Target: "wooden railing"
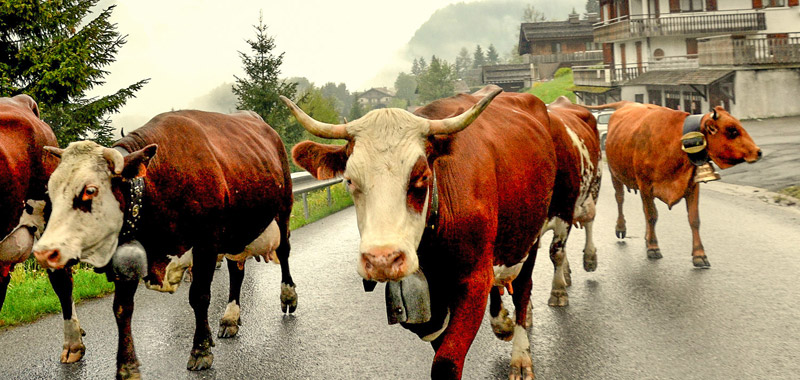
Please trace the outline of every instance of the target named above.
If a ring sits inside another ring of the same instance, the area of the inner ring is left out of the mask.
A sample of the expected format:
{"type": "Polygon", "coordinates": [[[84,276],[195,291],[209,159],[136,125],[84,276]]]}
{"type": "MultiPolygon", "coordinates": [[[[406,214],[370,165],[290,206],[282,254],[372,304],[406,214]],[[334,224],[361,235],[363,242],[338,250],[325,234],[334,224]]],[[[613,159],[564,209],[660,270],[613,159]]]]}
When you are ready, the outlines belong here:
{"type": "Polygon", "coordinates": [[[586,51],[569,53],[561,53],[545,55],[531,55],[531,62],[536,64],[547,63],[577,62],[582,62],[603,61],[603,54],[602,50],[594,50],[590,51],[586,51]]]}
{"type": "Polygon", "coordinates": [[[599,23],[594,25],[594,43],[605,43],[627,39],[660,36],[673,36],[715,33],[754,32],[766,30],[766,20],[764,12],[748,10],[722,13],[716,12],[690,15],[680,14],[664,14],[657,18],[646,15],[635,15],[613,19],[606,23],[599,23]]]}
{"type": "Polygon", "coordinates": [[[607,65],[581,66],[573,66],[573,81],[575,85],[590,86],[613,86],[637,77],[638,75],[647,71],[647,65],[643,64],[641,68],[636,65],[623,68],[619,67],[612,69],[607,65]]]}
{"type": "Polygon", "coordinates": [[[800,34],[793,33],[780,36],[760,34],[755,36],[749,36],[755,38],[735,38],[729,35],[698,39],[699,65],[708,66],[765,65],[796,64],[800,63],[800,34]]]}

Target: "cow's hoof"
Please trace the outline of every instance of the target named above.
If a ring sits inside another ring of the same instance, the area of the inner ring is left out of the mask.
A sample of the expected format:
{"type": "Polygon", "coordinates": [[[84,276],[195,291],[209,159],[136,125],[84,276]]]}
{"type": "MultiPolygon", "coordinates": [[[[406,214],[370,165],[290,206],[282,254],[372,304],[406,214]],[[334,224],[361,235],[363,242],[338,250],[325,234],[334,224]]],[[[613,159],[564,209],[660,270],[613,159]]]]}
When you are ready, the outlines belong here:
{"type": "Polygon", "coordinates": [[[513,366],[512,364],[511,370],[509,376],[509,380],[534,380],[534,375],[533,371],[532,366],[513,366]]]}
{"type": "Polygon", "coordinates": [[[214,356],[209,349],[192,349],[189,360],[187,364],[187,369],[193,371],[198,371],[208,369],[212,366],[214,356]]]}
{"type": "Polygon", "coordinates": [[[652,249],[647,249],[647,255],[648,259],[661,259],[662,255],[659,248],[650,248],[652,249]]]}
{"type": "Polygon", "coordinates": [[[615,229],[616,237],[620,239],[624,239],[626,235],[626,230],[624,229],[615,229]]]}
{"type": "Polygon", "coordinates": [[[60,358],[61,363],[73,363],[78,361],[82,358],[85,353],[85,347],[81,341],[76,344],[68,345],[70,346],[65,345],[60,358]]]}
{"type": "Polygon", "coordinates": [[[569,305],[568,293],[564,290],[552,290],[550,298],[547,304],[552,307],[564,307],[569,305]]]}
{"type": "Polygon", "coordinates": [[[138,368],[140,364],[136,363],[126,363],[121,366],[117,371],[116,378],[118,380],[141,380],[141,375],[138,368]]]}
{"type": "Polygon", "coordinates": [[[597,268],[597,258],[596,254],[590,254],[592,255],[584,254],[583,263],[584,268],[586,272],[592,272],[596,270],[597,268]]]}
{"type": "Polygon", "coordinates": [[[233,337],[237,335],[240,323],[240,320],[229,320],[225,318],[220,320],[220,328],[218,334],[218,338],[229,338],[233,337]]]}
{"type": "Polygon", "coordinates": [[[295,285],[290,285],[283,283],[281,285],[281,293],[280,297],[281,301],[281,308],[284,313],[288,312],[293,314],[297,307],[297,300],[298,298],[295,285]]]}
{"type": "Polygon", "coordinates": [[[696,267],[706,269],[710,268],[710,264],[707,258],[707,256],[703,255],[705,256],[693,256],[693,265],[696,267]]]}
{"type": "Polygon", "coordinates": [[[498,338],[504,341],[509,341],[513,338],[514,334],[514,328],[515,324],[509,316],[509,312],[504,308],[501,308],[500,312],[497,317],[491,318],[491,326],[494,333],[498,338]]]}

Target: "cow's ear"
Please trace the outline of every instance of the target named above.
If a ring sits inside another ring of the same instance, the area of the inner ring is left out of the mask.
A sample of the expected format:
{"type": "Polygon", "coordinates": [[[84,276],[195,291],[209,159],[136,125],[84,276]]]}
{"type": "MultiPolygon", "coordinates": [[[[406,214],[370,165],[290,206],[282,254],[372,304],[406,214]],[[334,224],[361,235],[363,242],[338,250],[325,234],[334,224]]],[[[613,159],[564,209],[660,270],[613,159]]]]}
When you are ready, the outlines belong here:
{"type": "Polygon", "coordinates": [[[712,109],[712,112],[707,115],[709,116],[704,119],[702,126],[702,132],[705,134],[714,135],[718,132],[717,120],[719,119],[719,115],[716,109],[712,109]]]}
{"type": "Polygon", "coordinates": [[[21,94],[13,97],[14,100],[20,103],[24,104],[30,108],[32,112],[36,115],[37,118],[40,118],[40,113],[38,105],[34,99],[30,96],[26,94],[21,94]]]}
{"type": "Polygon", "coordinates": [[[146,175],[146,169],[151,159],[155,156],[157,149],[157,144],[151,144],[141,149],[133,152],[124,158],[124,166],[121,175],[125,178],[134,178],[146,175]]]}
{"type": "Polygon", "coordinates": [[[295,163],[312,174],[316,178],[320,180],[333,178],[342,174],[345,170],[348,157],[348,146],[353,143],[349,142],[346,146],[322,144],[311,141],[304,141],[294,146],[292,150],[292,156],[295,163]]]}

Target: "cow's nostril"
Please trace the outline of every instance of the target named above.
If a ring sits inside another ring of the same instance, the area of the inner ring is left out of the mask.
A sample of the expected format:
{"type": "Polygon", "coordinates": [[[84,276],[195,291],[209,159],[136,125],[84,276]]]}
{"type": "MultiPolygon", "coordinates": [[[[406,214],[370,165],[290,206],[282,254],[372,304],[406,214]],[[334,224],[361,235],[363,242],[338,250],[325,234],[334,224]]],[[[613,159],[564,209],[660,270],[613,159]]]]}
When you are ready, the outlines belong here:
{"type": "Polygon", "coordinates": [[[760,159],[762,156],[762,151],[759,149],[757,153],[757,157],[760,159]]]}
{"type": "Polygon", "coordinates": [[[57,250],[53,250],[47,257],[48,261],[58,261],[58,260],[60,256],[60,252],[57,250]]]}

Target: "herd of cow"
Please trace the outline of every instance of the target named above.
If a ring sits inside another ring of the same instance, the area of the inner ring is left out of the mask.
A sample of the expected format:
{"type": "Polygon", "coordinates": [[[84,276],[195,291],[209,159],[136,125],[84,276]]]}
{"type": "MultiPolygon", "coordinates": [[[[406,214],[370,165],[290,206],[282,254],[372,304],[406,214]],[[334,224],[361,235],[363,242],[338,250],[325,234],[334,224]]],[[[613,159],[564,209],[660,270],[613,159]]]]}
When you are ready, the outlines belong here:
{"type": "MultiPolygon", "coordinates": [[[[583,269],[594,272],[598,263],[591,231],[601,179],[602,156],[595,119],[587,108],[562,97],[548,105],[531,94],[505,93],[491,85],[471,95],[463,94],[433,102],[412,113],[399,109],[379,109],[343,125],[316,122],[288,99],[281,98],[304,128],[317,137],[346,140],[343,146],[304,141],[291,151],[294,161],[319,179],[342,176],[355,204],[360,240],[357,272],[368,282],[397,282],[421,274],[427,286],[425,320],[401,320],[403,326],[431,344],[435,350],[431,378],[461,378],[465,357],[481,323],[488,301],[492,329],[500,339],[513,340],[510,379],[534,378],[528,333],[531,277],[542,234],[554,231],[549,254],[555,268],[549,305],[566,307],[571,280],[565,247],[572,226],[586,228],[583,269]],[[516,318],[511,319],[500,298],[506,289],[512,296],[516,318]]],[[[229,304],[220,322],[218,338],[237,335],[240,318],[239,296],[247,258],[275,254],[281,266],[281,302],[283,311],[294,312],[298,299],[289,269],[289,220],[292,203],[292,187],[286,151],[277,133],[254,112],[244,111],[228,115],[197,111],[178,111],[161,114],[107,148],[90,141],[76,142],[60,150],[50,127],[40,119],[36,102],[26,94],[0,100],[0,307],[15,263],[25,261],[31,253],[46,270],[63,309],[64,325],[63,363],[77,362],[84,355],[83,333],[72,300],[71,266],[79,261],[89,263],[116,285],[113,307],[118,327],[117,378],[140,378],[131,329],[134,295],[141,279],[153,290],[174,291],[187,267],[192,271],[189,301],[197,322],[187,369],[200,370],[211,367],[213,339],[208,319],[210,288],[216,260],[226,253],[230,278],[229,304]]],[[[624,187],[641,192],[647,224],[647,256],[660,258],[654,227],[657,219],[654,197],[672,206],[685,197],[693,236],[693,265],[709,267],[699,235],[697,168],[680,147],[686,113],[652,105],[622,102],[597,107],[616,108],[609,125],[606,155],[619,207],[616,235],[625,237],[625,221],[622,211],[624,187]]],[[[707,157],[722,168],[759,159],[762,153],[735,118],[719,107],[697,119],[707,157]]],[[[417,297],[409,287],[404,297],[417,297]]]]}

